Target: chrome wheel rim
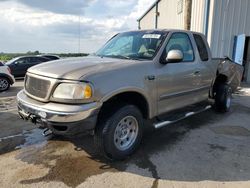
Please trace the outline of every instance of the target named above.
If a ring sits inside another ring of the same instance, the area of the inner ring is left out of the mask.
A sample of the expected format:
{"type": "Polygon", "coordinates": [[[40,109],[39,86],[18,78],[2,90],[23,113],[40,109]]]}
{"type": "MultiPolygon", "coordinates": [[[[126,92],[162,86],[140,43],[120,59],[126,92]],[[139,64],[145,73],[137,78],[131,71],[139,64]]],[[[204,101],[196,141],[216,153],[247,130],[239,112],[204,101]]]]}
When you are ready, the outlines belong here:
{"type": "Polygon", "coordinates": [[[114,143],[117,149],[121,150],[122,151],[126,150],[132,146],[135,142],[138,135],[138,122],[135,117],[131,116],[125,116],[117,125],[114,134],[114,143]]]}
{"type": "Polygon", "coordinates": [[[5,79],[0,79],[0,90],[4,90],[8,88],[8,81],[5,79]]]}

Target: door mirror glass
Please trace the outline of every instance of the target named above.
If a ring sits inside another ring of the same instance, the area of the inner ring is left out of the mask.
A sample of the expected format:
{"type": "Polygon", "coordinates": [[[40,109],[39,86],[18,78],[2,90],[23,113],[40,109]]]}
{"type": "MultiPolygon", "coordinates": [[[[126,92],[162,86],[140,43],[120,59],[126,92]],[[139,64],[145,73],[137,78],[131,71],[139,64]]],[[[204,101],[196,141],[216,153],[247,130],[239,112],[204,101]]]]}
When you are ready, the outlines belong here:
{"type": "Polygon", "coordinates": [[[167,55],[166,59],[166,63],[170,63],[181,62],[183,59],[183,53],[179,50],[170,50],[167,55]]]}

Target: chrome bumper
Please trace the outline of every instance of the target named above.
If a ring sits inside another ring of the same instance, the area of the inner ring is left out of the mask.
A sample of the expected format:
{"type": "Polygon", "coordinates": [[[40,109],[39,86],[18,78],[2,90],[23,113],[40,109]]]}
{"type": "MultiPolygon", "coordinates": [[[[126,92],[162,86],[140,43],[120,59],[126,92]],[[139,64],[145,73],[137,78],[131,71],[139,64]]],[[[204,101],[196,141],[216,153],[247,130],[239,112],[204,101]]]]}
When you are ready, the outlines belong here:
{"type": "Polygon", "coordinates": [[[15,82],[16,81],[13,75],[10,75],[11,80],[11,84],[12,86],[15,82]]]}
{"type": "Polygon", "coordinates": [[[40,102],[29,97],[25,94],[24,89],[17,94],[17,99],[18,109],[20,116],[29,118],[29,116],[34,116],[39,119],[43,122],[66,123],[77,122],[82,121],[93,116],[98,114],[101,104],[96,102],[91,103],[87,104],[76,105],[68,104],[63,104],[55,103],[51,102],[47,103],[40,102]]]}

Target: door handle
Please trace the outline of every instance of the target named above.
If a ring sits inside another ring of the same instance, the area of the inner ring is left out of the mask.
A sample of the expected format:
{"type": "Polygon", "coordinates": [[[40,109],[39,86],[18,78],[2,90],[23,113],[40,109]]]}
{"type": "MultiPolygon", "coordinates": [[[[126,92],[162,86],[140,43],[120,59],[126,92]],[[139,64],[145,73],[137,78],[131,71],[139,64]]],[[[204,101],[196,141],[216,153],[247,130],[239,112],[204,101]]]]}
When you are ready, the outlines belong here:
{"type": "Polygon", "coordinates": [[[146,79],[149,80],[155,80],[155,75],[150,75],[146,76],[146,79]]]}
{"type": "Polygon", "coordinates": [[[193,75],[197,75],[200,74],[200,70],[198,70],[194,72],[193,75]]]}

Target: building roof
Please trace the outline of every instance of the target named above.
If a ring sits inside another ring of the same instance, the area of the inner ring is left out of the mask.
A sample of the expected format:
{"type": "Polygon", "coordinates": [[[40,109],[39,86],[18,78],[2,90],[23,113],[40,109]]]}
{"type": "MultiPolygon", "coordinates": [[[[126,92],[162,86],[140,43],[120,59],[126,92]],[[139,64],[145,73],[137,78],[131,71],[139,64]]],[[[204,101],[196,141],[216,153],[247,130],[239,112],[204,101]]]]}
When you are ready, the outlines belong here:
{"type": "Polygon", "coordinates": [[[157,0],[149,7],[150,8],[146,10],[146,12],[136,21],[140,21],[143,17],[145,17],[147,13],[153,9],[156,5],[157,4],[162,0],[157,0]]]}

